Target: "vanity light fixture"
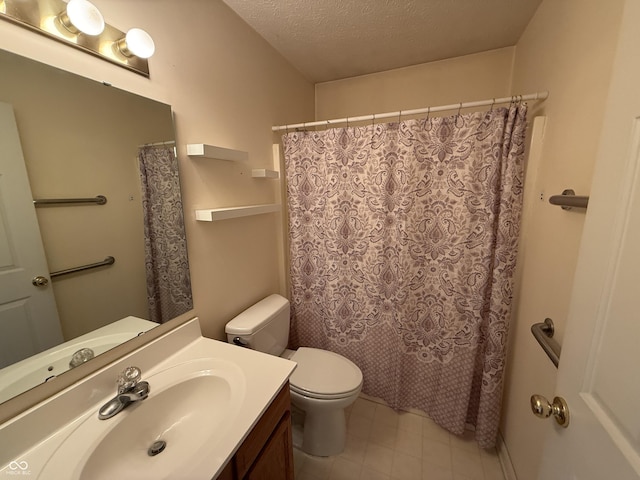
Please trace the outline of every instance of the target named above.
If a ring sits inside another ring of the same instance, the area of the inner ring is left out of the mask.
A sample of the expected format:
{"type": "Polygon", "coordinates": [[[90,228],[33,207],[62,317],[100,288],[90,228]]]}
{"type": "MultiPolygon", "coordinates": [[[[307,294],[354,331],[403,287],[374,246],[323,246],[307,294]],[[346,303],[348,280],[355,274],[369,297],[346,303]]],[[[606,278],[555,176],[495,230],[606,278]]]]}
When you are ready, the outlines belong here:
{"type": "Polygon", "coordinates": [[[155,45],[150,35],[142,29],[134,28],[125,33],[106,23],[98,8],[87,0],[8,0],[0,0],[0,18],[44,35],[147,77],[149,76],[148,58],[152,56],[155,50],[155,45]]]}
{"type": "Polygon", "coordinates": [[[151,36],[145,31],[139,28],[134,28],[129,30],[125,36],[116,42],[116,46],[123,55],[127,57],[137,56],[137,57],[145,59],[149,58],[155,53],[155,45],[151,36]]]}
{"type": "Polygon", "coordinates": [[[95,5],[86,0],[69,0],[65,10],[60,14],[58,18],[61,24],[70,32],[76,34],[82,33],[93,36],[99,35],[105,30],[105,22],[103,16],[95,5]]]}

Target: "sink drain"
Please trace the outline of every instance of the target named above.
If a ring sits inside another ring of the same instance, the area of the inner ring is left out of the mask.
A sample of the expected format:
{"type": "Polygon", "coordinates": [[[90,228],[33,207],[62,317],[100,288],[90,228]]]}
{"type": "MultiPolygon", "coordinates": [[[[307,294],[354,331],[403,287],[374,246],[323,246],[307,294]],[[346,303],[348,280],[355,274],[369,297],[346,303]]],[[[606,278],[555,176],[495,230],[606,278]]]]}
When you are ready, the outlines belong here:
{"type": "Polygon", "coordinates": [[[162,452],[166,447],[166,442],[162,440],[160,440],[155,442],[149,447],[148,451],[148,455],[151,456],[155,456],[162,452]]]}

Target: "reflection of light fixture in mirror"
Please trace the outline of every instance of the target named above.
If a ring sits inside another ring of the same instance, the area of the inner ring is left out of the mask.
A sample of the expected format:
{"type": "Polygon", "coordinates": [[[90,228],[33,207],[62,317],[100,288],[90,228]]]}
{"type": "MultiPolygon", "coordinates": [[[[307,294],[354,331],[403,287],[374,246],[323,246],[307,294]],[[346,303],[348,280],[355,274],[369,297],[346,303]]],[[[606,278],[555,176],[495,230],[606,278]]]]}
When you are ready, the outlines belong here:
{"type": "Polygon", "coordinates": [[[121,53],[127,57],[137,56],[137,57],[145,59],[149,58],[155,53],[155,45],[151,36],[144,30],[137,28],[132,28],[125,34],[127,35],[116,42],[116,46],[121,53]]]}
{"type": "Polygon", "coordinates": [[[75,34],[82,33],[93,36],[101,34],[105,28],[105,22],[103,17],[99,10],[93,4],[86,0],[70,0],[67,4],[66,9],[59,17],[60,22],[66,29],[75,34]]]}

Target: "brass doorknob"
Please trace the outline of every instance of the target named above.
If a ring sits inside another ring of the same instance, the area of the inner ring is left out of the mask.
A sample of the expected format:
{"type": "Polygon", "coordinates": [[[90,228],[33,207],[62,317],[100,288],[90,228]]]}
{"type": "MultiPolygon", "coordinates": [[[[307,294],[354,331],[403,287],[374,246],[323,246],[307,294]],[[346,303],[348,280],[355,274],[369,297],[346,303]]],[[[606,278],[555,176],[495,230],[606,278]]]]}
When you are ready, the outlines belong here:
{"type": "Polygon", "coordinates": [[[568,427],[569,423],[569,412],[567,403],[562,397],[554,397],[552,404],[543,396],[538,394],[532,396],[530,400],[532,412],[540,418],[547,418],[553,415],[557,423],[564,428],[568,427]]]}
{"type": "Polygon", "coordinates": [[[49,281],[46,277],[42,276],[37,276],[32,279],[32,284],[37,287],[43,287],[48,285],[49,281]]]}

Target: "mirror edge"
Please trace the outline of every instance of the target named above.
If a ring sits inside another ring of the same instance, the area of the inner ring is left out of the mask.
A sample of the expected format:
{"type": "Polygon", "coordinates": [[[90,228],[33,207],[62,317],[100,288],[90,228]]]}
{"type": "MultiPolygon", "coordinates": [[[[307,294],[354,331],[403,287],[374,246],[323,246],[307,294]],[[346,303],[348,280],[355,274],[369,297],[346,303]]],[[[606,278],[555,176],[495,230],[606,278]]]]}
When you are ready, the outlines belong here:
{"type": "Polygon", "coordinates": [[[66,372],[51,382],[44,383],[10,399],[0,405],[0,425],[8,421],[67,388],[81,380],[111,364],[174,329],[194,318],[193,310],[162,324],[160,324],[139,337],[134,338],[94,358],[91,362],[79,366],[66,372]]]}

